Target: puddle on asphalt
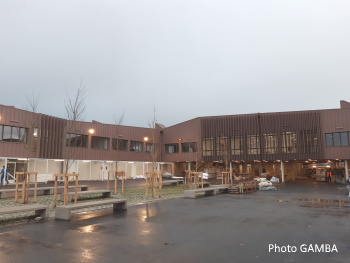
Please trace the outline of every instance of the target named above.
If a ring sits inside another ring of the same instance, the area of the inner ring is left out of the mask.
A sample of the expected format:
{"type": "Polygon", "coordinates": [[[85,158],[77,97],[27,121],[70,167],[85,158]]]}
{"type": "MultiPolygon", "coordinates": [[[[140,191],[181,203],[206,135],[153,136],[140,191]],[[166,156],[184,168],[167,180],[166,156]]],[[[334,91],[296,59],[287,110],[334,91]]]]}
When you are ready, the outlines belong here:
{"type": "Polygon", "coordinates": [[[349,204],[350,202],[341,200],[333,199],[315,199],[299,198],[293,198],[293,200],[302,201],[316,202],[323,203],[330,203],[343,204],[347,204],[345,203],[349,204]]]}
{"type": "Polygon", "coordinates": [[[350,208],[350,202],[342,200],[332,199],[317,199],[299,198],[295,198],[292,200],[295,200],[305,202],[310,202],[308,203],[304,203],[299,205],[300,207],[313,208],[350,208]]]}

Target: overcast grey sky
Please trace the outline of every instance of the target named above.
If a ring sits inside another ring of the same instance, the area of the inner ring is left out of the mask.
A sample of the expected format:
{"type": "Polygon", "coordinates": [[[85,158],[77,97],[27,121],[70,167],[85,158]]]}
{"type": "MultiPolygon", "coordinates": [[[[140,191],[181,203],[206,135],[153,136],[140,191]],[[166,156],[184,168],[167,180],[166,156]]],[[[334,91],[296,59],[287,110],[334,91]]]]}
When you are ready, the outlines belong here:
{"type": "Polygon", "coordinates": [[[65,117],[64,102],[68,92],[74,92],[82,80],[88,91],[86,121],[95,120],[112,124],[114,113],[125,112],[124,125],[146,127],[155,106],[158,122],[168,126],[200,116],[238,114],[332,108],[339,108],[339,100],[350,100],[350,1],[344,0],[140,0],[0,0],[0,104],[11,105],[21,108],[26,105],[26,93],[41,92],[41,101],[37,111],[55,116],[65,117]]]}

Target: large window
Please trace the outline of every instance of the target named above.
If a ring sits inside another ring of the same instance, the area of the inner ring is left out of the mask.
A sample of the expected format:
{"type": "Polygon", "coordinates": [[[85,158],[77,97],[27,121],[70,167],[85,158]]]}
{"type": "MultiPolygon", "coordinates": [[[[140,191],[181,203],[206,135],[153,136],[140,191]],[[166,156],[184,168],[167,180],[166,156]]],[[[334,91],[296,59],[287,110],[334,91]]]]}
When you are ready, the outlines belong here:
{"type": "Polygon", "coordinates": [[[66,133],[66,146],[77,147],[87,147],[88,136],[87,135],[83,135],[77,134],[68,133],[67,135],[66,133]]]}
{"type": "Polygon", "coordinates": [[[170,153],[168,154],[174,153],[178,153],[179,149],[177,142],[176,144],[165,144],[165,153],[170,153]]]}
{"type": "Polygon", "coordinates": [[[275,154],[277,153],[278,145],[278,141],[277,136],[275,133],[271,133],[269,134],[263,134],[264,149],[264,153],[269,154],[275,154]]]}
{"type": "Polygon", "coordinates": [[[228,143],[228,141],[227,137],[216,137],[216,155],[219,156],[227,156],[229,154],[230,150],[228,143]]]}
{"type": "Polygon", "coordinates": [[[128,140],[118,139],[113,138],[112,141],[112,149],[114,150],[123,151],[127,151],[128,140]]]}
{"type": "Polygon", "coordinates": [[[297,149],[297,137],[296,132],[283,132],[282,135],[282,153],[296,153],[297,149]]]}
{"type": "Polygon", "coordinates": [[[142,152],[143,144],[143,142],[137,141],[130,141],[130,151],[137,152],[142,152]]]}
{"type": "Polygon", "coordinates": [[[316,153],[318,149],[317,147],[318,143],[317,131],[315,130],[304,130],[300,131],[300,137],[302,153],[316,153]]]}
{"type": "Polygon", "coordinates": [[[202,143],[203,156],[213,156],[213,138],[203,138],[202,143]]]}
{"type": "Polygon", "coordinates": [[[196,142],[190,142],[186,143],[181,143],[182,151],[183,152],[195,152],[197,151],[197,147],[196,142]]]}
{"type": "Polygon", "coordinates": [[[243,137],[241,136],[232,136],[231,139],[231,154],[234,155],[239,155],[243,154],[243,137]]]}
{"type": "Polygon", "coordinates": [[[146,143],[146,152],[152,152],[154,149],[154,144],[152,143],[146,143]]]}
{"type": "Polygon", "coordinates": [[[91,148],[98,149],[108,150],[109,148],[109,138],[102,137],[92,136],[91,144],[91,148]]]}
{"type": "Polygon", "coordinates": [[[11,126],[6,126],[0,125],[0,141],[15,142],[19,142],[26,143],[27,141],[27,130],[26,128],[11,126]]]}
{"type": "Polygon", "coordinates": [[[340,132],[338,133],[327,133],[326,136],[326,145],[329,146],[349,146],[350,132],[340,132]]]}
{"type": "Polygon", "coordinates": [[[260,154],[260,141],[258,133],[253,135],[247,135],[247,153],[250,154],[260,154]]]}

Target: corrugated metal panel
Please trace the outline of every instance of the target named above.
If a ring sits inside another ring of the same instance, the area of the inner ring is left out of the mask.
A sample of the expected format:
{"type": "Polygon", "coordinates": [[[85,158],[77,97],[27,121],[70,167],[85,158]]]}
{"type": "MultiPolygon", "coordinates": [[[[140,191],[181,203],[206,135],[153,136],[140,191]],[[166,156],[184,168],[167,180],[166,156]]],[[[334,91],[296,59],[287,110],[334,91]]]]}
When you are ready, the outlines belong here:
{"type": "MultiPolygon", "coordinates": [[[[316,159],[321,158],[323,146],[320,142],[321,133],[320,132],[320,116],[319,111],[305,111],[303,112],[273,113],[241,115],[233,116],[206,117],[201,119],[202,138],[211,138],[220,137],[243,136],[243,154],[236,156],[229,156],[233,160],[243,160],[247,161],[262,160],[274,160],[279,159],[283,160],[302,159],[316,159]],[[282,153],[281,146],[282,137],[280,133],[291,131],[296,133],[298,138],[303,131],[317,131],[318,143],[317,141],[318,152],[303,153],[299,138],[296,153],[282,153]],[[264,142],[263,139],[263,134],[276,134],[278,142],[277,154],[266,154],[263,149],[264,142]],[[247,147],[247,135],[259,135],[260,143],[260,154],[248,154],[247,147]]],[[[216,156],[216,146],[214,142],[214,155],[202,157],[207,161],[218,161],[223,159],[223,156],[216,156]]]]}

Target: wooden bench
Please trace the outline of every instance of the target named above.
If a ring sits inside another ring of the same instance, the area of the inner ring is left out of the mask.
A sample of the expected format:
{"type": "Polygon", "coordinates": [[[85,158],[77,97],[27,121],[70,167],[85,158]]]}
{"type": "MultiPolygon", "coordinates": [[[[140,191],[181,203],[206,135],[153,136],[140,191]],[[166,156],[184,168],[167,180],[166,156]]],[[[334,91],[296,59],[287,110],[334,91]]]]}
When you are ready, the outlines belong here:
{"type": "Polygon", "coordinates": [[[37,216],[41,216],[43,218],[47,218],[49,215],[49,211],[48,206],[44,205],[34,204],[30,205],[23,205],[12,207],[6,207],[0,208],[0,215],[4,214],[17,213],[31,211],[35,211],[35,215],[37,216]]]}
{"type": "Polygon", "coordinates": [[[185,190],[184,193],[184,197],[187,198],[196,198],[203,195],[197,195],[204,193],[204,197],[205,196],[210,196],[228,192],[228,186],[217,186],[215,187],[205,188],[201,188],[190,190],[185,190]]]}
{"type": "Polygon", "coordinates": [[[101,200],[92,202],[88,202],[73,204],[65,205],[61,206],[57,206],[55,210],[55,218],[58,219],[66,220],[70,220],[71,216],[72,210],[97,207],[106,205],[113,204],[113,210],[126,210],[127,208],[127,201],[124,199],[108,199],[106,200],[101,200]]]}
{"type": "MultiPolygon", "coordinates": [[[[0,199],[6,198],[15,197],[15,189],[4,189],[0,190],[0,199]]],[[[37,195],[49,195],[53,194],[54,188],[55,187],[38,187],[37,190],[37,195]]],[[[89,187],[90,186],[84,185],[80,185],[77,187],[81,189],[81,191],[87,191],[89,187]]],[[[57,190],[58,190],[58,193],[63,193],[64,189],[64,187],[63,186],[59,186],[57,190]]],[[[29,188],[29,194],[32,195],[34,194],[34,188],[29,188]]],[[[69,189],[73,189],[76,187],[74,186],[69,186],[69,189]]],[[[23,189],[19,188],[19,192],[23,191],[21,190],[23,189]]]]}
{"type": "MultiPolygon", "coordinates": [[[[77,192],[77,194],[78,196],[92,194],[101,194],[101,198],[102,197],[110,198],[111,196],[111,190],[94,190],[90,191],[81,191],[77,192]]],[[[73,201],[74,199],[75,192],[68,192],[68,199],[69,201],[73,201]]],[[[65,199],[64,198],[64,193],[62,193],[61,196],[61,200],[65,199]]]]}
{"type": "Polygon", "coordinates": [[[164,180],[163,182],[162,180],[162,185],[165,186],[172,185],[176,185],[176,186],[180,184],[183,184],[184,182],[184,180],[164,180]]]}

